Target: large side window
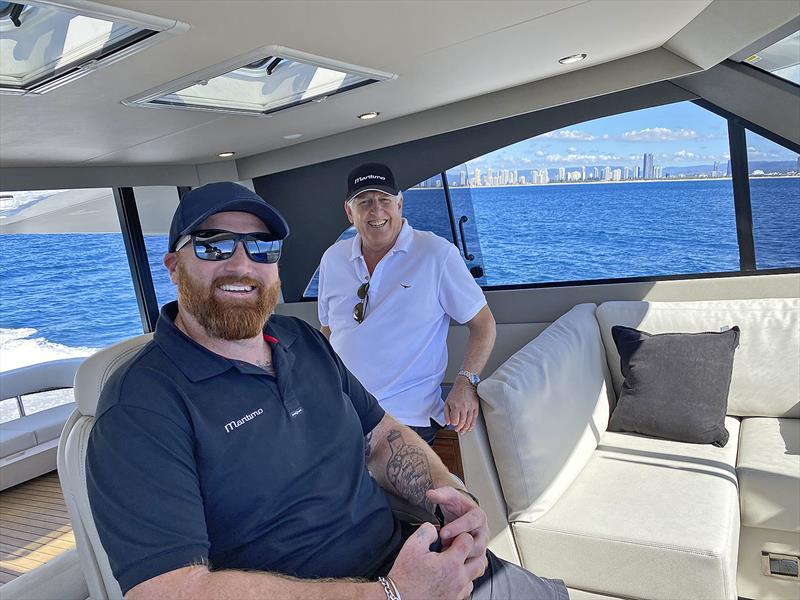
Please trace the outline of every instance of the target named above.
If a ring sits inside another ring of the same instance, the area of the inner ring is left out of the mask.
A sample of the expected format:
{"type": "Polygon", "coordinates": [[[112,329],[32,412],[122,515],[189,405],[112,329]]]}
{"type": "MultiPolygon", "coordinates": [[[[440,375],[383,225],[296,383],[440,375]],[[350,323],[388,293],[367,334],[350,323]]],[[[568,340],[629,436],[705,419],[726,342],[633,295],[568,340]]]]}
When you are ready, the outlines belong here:
{"type": "MultiPolygon", "coordinates": [[[[63,190],[3,192],[0,202],[0,370],[4,371],[57,359],[89,355],[97,349],[141,333],[142,329],[112,191],[108,189],[63,190]]],[[[51,394],[25,405],[26,413],[63,403],[63,394],[51,394]]],[[[8,418],[7,410],[17,414],[16,402],[2,402],[0,420],[8,418]]]]}
{"type": "Polygon", "coordinates": [[[800,267],[800,172],[800,155],[748,130],[746,134],[750,193],[753,224],[753,236],[757,269],[800,267]]]}
{"type": "Polygon", "coordinates": [[[447,175],[453,198],[469,197],[483,260],[484,286],[732,271],[738,269],[738,251],[726,120],[692,103],[685,102],[602,118],[540,135],[474,159],[447,175]]]}

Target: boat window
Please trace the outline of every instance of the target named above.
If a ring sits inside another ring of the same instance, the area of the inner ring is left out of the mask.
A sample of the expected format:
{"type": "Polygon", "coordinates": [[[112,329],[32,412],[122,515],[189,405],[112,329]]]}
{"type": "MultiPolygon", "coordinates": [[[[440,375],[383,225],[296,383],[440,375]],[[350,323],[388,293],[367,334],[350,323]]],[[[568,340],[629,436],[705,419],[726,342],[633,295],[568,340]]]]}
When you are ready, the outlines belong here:
{"type": "Polygon", "coordinates": [[[756,53],[746,58],[742,62],[767,72],[800,86],[800,31],[797,31],[756,53]]]}
{"type": "Polygon", "coordinates": [[[756,263],[757,269],[800,267],[800,219],[800,155],[749,130],[746,133],[749,181],[756,263]]]}
{"type": "Polygon", "coordinates": [[[168,247],[168,234],[171,220],[179,201],[177,188],[173,186],[147,186],[134,188],[134,194],[142,228],[149,265],[159,307],[177,298],[177,292],[169,277],[168,271],[163,263],[163,257],[168,247]]]}
{"type": "Polygon", "coordinates": [[[58,6],[4,2],[0,3],[0,90],[12,93],[41,92],[44,86],[65,75],[69,75],[74,79],[76,75],[89,72],[98,66],[99,62],[158,32],[127,23],[89,15],[86,11],[77,11],[58,6]]]}
{"type": "Polygon", "coordinates": [[[389,78],[393,75],[342,63],[285,48],[273,47],[281,53],[247,55],[201,71],[127,99],[125,103],[153,106],[262,115],[267,115],[313,101],[321,102],[332,96],[389,78]]]}
{"type": "Polygon", "coordinates": [[[141,333],[142,327],[112,191],[108,189],[59,190],[4,192],[0,198],[0,310],[0,370],[4,371],[57,359],[89,355],[97,349],[141,333]]]}
{"type": "Polygon", "coordinates": [[[726,120],[692,103],[684,102],[606,117],[542,134],[471,160],[448,173],[450,192],[455,204],[467,196],[473,211],[477,243],[468,239],[469,251],[480,246],[485,286],[490,286],[732,271],[739,270],[733,191],[729,170],[729,150],[726,120]]]}
{"type": "MultiPolygon", "coordinates": [[[[450,214],[441,175],[437,175],[421,182],[403,191],[403,216],[414,229],[430,231],[456,244],[457,238],[453,238],[455,225],[451,223],[450,214]]],[[[303,294],[303,298],[318,298],[318,289],[319,269],[317,267],[303,294]]],[[[357,234],[355,227],[351,225],[340,234],[336,241],[351,239],[357,234]]]]}

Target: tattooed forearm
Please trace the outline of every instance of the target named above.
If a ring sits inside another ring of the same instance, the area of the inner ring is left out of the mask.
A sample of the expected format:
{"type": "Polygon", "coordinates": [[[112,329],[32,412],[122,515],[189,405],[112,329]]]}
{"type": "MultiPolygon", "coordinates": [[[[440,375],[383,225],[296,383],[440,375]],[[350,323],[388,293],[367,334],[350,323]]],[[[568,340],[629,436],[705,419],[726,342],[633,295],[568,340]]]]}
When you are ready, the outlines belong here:
{"type": "Polygon", "coordinates": [[[426,496],[426,492],[434,487],[429,460],[422,450],[406,443],[399,430],[393,429],[388,433],[387,440],[391,450],[391,455],[387,463],[386,472],[387,479],[397,491],[400,496],[412,503],[432,511],[433,506],[426,496]]]}
{"type": "Polygon", "coordinates": [[[372,441],[373,431],[371,431],[365,435],[365,456],[367,459],[370,457],[372,449],[372,441]]]}

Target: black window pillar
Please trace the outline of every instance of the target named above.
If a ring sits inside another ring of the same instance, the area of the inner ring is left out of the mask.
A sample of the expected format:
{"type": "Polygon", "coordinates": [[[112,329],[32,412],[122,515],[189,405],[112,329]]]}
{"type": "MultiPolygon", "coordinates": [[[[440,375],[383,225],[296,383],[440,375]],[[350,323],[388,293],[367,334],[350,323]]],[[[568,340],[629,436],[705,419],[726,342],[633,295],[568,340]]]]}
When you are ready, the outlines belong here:
{"type": "Polygon", "coordinates": [[[114,188],[114,196],[122,234],[132,278],[144,333],[154,332],[156,321],[158,317],[158,306],[143,235],[133,190],[131,187],[114,188]]]}
{"type": "Polygon", "coordinates": [[[449,184],[446,171],[442,171],[440,175],[442,182],[442,186],[444,193],[448,214],[451,231],[452,241],[458,247],[455,219],[450,194],[449,184]]]}
{"type": "Polygon", "coordinates": [[[731,171],[739,252],[740,271],[755,271],[756,263],[749,181],[749,170],[747,154],[746,135],[744,125],[736,118],[729,118],[728,123],[731,163],[731,171]]]}

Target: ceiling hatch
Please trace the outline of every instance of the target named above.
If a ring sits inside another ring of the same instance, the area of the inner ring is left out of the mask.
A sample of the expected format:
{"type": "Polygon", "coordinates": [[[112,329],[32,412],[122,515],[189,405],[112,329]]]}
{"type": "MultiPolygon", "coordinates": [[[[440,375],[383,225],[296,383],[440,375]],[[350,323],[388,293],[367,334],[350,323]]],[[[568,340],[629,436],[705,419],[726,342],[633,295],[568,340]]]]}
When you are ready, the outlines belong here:
{"type": "Polygon", "coordinates": [[[86,1],[51,0],[38,0],[24,3],[0,1],[0,93],[20,95],[45,93],[143,49],[167,32],[176,33],[188,29],[187,25],[177,21],[143,14],[86,1]]]}
{"type": "Polygon", "coordinates": [[[264,116],[311,102],[321,102],[332,96],[361,87],[397,77],[393,74],[348,64],[279,46],[267,46],[217,65],[196,72],[125,100],[124,104],[166,108],[176,108],[264,116]]]}

